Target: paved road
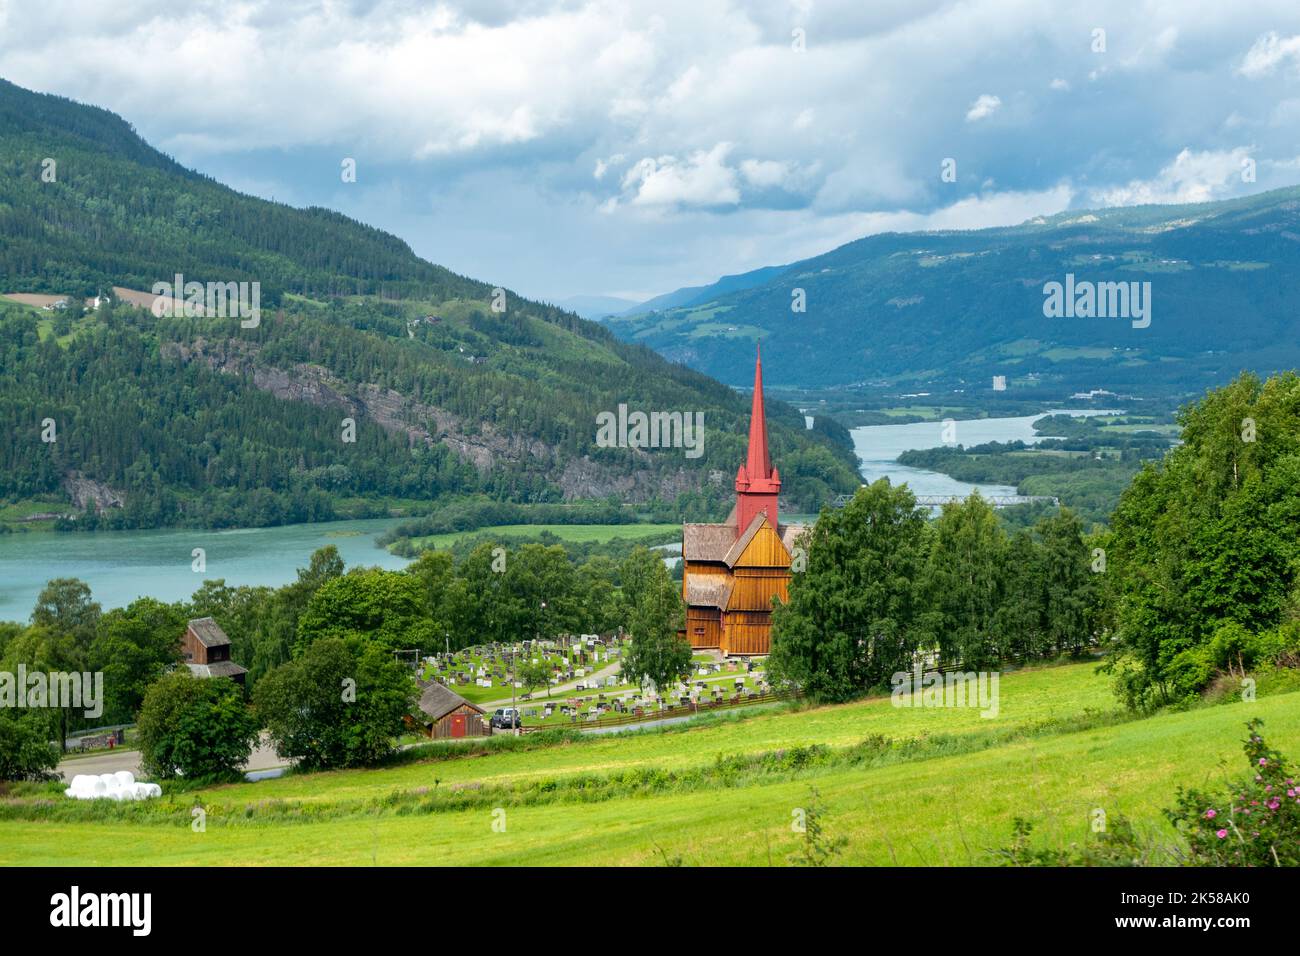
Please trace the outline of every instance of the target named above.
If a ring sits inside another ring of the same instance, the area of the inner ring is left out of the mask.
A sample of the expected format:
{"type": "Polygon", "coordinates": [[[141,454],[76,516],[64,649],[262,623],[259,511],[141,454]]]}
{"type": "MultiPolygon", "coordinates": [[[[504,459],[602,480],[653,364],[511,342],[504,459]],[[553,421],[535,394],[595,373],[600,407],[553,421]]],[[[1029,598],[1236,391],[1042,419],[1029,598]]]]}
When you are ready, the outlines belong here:
{"type": "MultiPolygon", "coordinates": [[[[140,777],[140,755],[137,750],[121,749],[80,757],[65,758],[57,768],[64,780],[69,783],[74,775],[111,773],[127,770],[140,777]]],[[[289,761],[278,756],[264,737],[245,765],[245,771],[261,771],[288,766],[289,761]]]]}

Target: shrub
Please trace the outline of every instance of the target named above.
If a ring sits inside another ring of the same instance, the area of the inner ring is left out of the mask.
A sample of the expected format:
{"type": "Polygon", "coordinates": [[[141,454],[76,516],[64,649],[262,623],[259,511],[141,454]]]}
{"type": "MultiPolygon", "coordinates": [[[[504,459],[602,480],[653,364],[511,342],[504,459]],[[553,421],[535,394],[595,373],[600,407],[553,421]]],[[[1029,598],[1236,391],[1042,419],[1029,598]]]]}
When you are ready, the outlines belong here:
{"type": "Polygon", "coordinates": [[[1196,790],[1179,788],[1175,807],[1163,812],[1183,839],[1185,846],[1162,846],[1151,837],[1142,838],[1126,818],[1119,816],[1106,831],[1092,836],[1083,848],[1074,843],[1067,849],[1034,849],[1029,845],[1034,823],[1021,817],[1014,818],[1012,844],[992,851],[993,859],[1010,866],[1128,866],[1181,865],[1217,867],[1300,865],[1300,788],[1296,782],[1296,775],[1279,752],[1270,748],[1260,734],[1261,720],[1247,722],[1248,735],[1242,746],[1252,774],[1246,779],[1229,785],[1218,797],[1196,790]]]}
{"type": "Polygon", "coordinates": [[[6,708],[0,708],[0,780],[12,781],[25,780],[49,780],[56,776],[53,772],[59,762],[59,749],[50,742],[52,732],[57,732],[47,714],[31,711],[19,715],[6,708]]]}
{"type": "Polygon", "coordinates": [[[253,695],[258,713],[267,726],[279,755],[296,759],[301,769],[323,769],[374,764],[388,758],[404,728],[403,719],[414,712],[419,693],[408,667],[392,659],[391,652],[377,643],[367,645],[358,653],[340,638],[322,638],[309,646],[303,656],[273,670],[260,680],[253,695]]]}
{"type": "Polygon", "coordinates": [[[1179,790],[1176,808],[1165,811],[1166,815],[1188,841],[1189,863],[1202,866],[1300,866],[1300,793],[1295,780],[1296,775],[1281,754],[1268,746],[1259,730],[1263,723],[1256,718],[1247,723],[1248,736],[1242,747],[1252,774],[1216,797],[1197,790],[1179,790]]]}
{"type": "Polygon", "coordinates": [[[241,766],[247,761],[258,736],[258,722],[245,703],[242,689],[227,677],[196,678],[186,670],[176,670],[165,675],[148,687],[136,722],[143,770],[148,774],[165,779],[181,776],[189,780],[239,779],[241,766]]]}

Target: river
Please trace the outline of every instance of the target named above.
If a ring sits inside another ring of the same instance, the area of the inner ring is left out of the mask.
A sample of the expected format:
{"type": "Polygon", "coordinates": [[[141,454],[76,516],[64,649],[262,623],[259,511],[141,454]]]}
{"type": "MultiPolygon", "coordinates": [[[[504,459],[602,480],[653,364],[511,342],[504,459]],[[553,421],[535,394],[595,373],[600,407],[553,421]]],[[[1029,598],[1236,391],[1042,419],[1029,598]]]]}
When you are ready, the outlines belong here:
{"type": "Polygon", "coordinates": [[[0,535],[0,620],[26,621],[45,581],[59,577],[78,577],[91,587],[93,596],[105,609],[123,606],[144,595],[170,602],[189,598],[205,579],[224,578],[228,585],[282,585],[295,579],[297,569],[306,566],[313,551],[330,544],[336,546],[347,565],[376,565],[388,568],[402,568],[408,561],[375,546],[375,538],[404,519],[370,519],[265,528],[215,531],[183,530],[108,531],[88,533],[40,531],[0,535]],[[205,550],[206,572],[192,570],[194,548],[205,550]]]}
{"type": "Polygon", "coordinates": [[[1036,436],[1032,424],[1045,415],[1062,414],[1076,416],[1115,414],[1114,410],[1055,409],[1029,416],[955,421],[952,426],[953,432],[946,443],[943,422],[935,422],[857,427],[851,430],[856,452],[861,460],[860,471],[867,484],[886,476],[895,484],[906,482],[915,495],[968,495],[975,488],[984,496],[1009,496],[1018,493],[1014,486],[991,484],[966,484],[940,473],[901,465],[895,460],[903,451],[930,449],[953,443],[968,447],[995,441],[1004,443],[1018,440],[1033,445],[1046,436],[1036,436]]]}
{"type": "MultiPolygon", "coordinates": [[[[408,562],[375,546],[375,539],[402,519],[372,519],[270,528],[217,531],[165,530],[66,533],[35,531],[0,535],[0,620],[27,621],[39,590],[53,577],[78,577],[90,585],[94,597],[105,609],[123,606],[145,594],[168,602],[186,599],[207,579],[223,578],[228,585],[282,585],[295,579],[297,569],[306,566],[313,550],[333,543],[347,564],[399,568],[408,562]],[[192,571],[194,548],[206,551],[206,572],[192,571]]],[[[938,473],[898,465],[894,459],[905,450],[943,446],[943,424],[932,422],[862,427],[851,430],[864,481],[887,477],[894,483],[906,482],[919,495],[968,495],[974,486],[984,495],[1013,495],[1017,489],[1001,485],[966,485],[938,473]]],[[[968,446],[993,441],[1038,441],[1031,426],[1041,415],[955,422],[955,441],[968,446]]],[[[1042,414],[1104,414],[1100,411],[1061,410],[1042,414]]]]}

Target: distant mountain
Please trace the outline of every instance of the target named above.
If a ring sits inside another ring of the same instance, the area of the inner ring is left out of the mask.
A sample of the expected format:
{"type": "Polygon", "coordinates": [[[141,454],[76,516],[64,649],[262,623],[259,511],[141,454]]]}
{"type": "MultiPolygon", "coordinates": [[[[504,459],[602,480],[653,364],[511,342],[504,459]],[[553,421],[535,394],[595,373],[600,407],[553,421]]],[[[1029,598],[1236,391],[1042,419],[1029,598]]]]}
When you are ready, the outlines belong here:
{"type": "Polygon", "coordinates": [[[590,295],[576,295],[555,303],[560,307],[573,312],[585,319],[598,319],[626,312],[638,307],[639,303],[634,300],[612,296],[590,295]]]}
{"type": "Polygon", "coordinates": [[[746,288],[713,287],[653,311],[607,321],[617,334],[732,384],[744,383],[756,340],[763,340],[765,373],[773,385],[832,386],[867,382],[988,389],[994,375],[1007,375],[1009,392],[1053,394],[1094,387],[1129,392],[1195,393],[1248,367],[1263,372],[1300,365],[1300,188],[1288,188],[1239,199],[1201,204],[1144,206],[1069,212],[1008,228],[874,235],[789,266],[746,288]],[[1090,285],[1117,308],[1121,289],[1102,283],[1136,283],[1139,295],[1149,282],[1152,321],[1141,329],[1130,319],[1045,315],[1045,287],[1054,281],[1081,294],[1090,285]],[[791,309],[801,297],[807,311],[791,309]]]}
{"type": "MultiPolygon", "coordinates": [[[[238,193],[157,153],[114,113],[0,82],[0,293],[47,293],[68,298],[68,311],[0,300],[0,507],[26,501],[41,503],[20,513],[108,508],[96,521],[130,526],[260,524],[386,513],[444,493],[478,493],[519,502],[607,498],[621,502],[680,501],[725,507],[726,487],[713,473],[731,474],[744,455],[748,401],[725,386],[562,309],[528,300],[422,260],[401,239],[322,208],[298,209],[238,193]],[[262,315],[256,328],[222,317],[156,317],[119,299],[82,316],[79,302],[115,287],[144,291],[178,274],[197,283],[260,282],[262,315]],[[597,414],[629,410],[701,413],[705,424],[703,455],[688,458],[681,449],[596,448],[597,414]],[[47,419],[57,428],[57,441],[41,441],[47,419]]],[[[796,409],[772,402],[768,425],[792,503],[808,509],[856,485],[855,459],[841,436],[806,429],[796,409]]]]}
{"type": "Polygon", "coordinates": [[[684,308],[719,297],[726,294],[759,286],[774,278],[786,270],[789,266],[769,266],[745,273],[722,277],[716,282],[708,285],[682,288],[655,297],[624,311],[621,315],[629,317],[676,308],[684,308]]]}

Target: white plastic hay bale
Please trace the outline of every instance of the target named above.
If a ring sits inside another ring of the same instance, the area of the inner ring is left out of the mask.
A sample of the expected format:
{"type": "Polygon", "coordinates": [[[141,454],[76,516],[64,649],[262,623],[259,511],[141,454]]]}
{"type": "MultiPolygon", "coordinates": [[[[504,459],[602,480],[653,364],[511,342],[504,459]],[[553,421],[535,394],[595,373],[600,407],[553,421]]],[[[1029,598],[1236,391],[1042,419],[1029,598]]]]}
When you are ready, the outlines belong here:
{"type": "Polygon", "coordinates": [[[151,783],[137,783],[132,773],[128,771],[120,771],[112,774],[88,775],[75,775],[70,786],[64,791],[66,796],[75,799],[110,799],[115,801],[132,800],[142,800],[161,796],[161,786],[151,783]]]}

